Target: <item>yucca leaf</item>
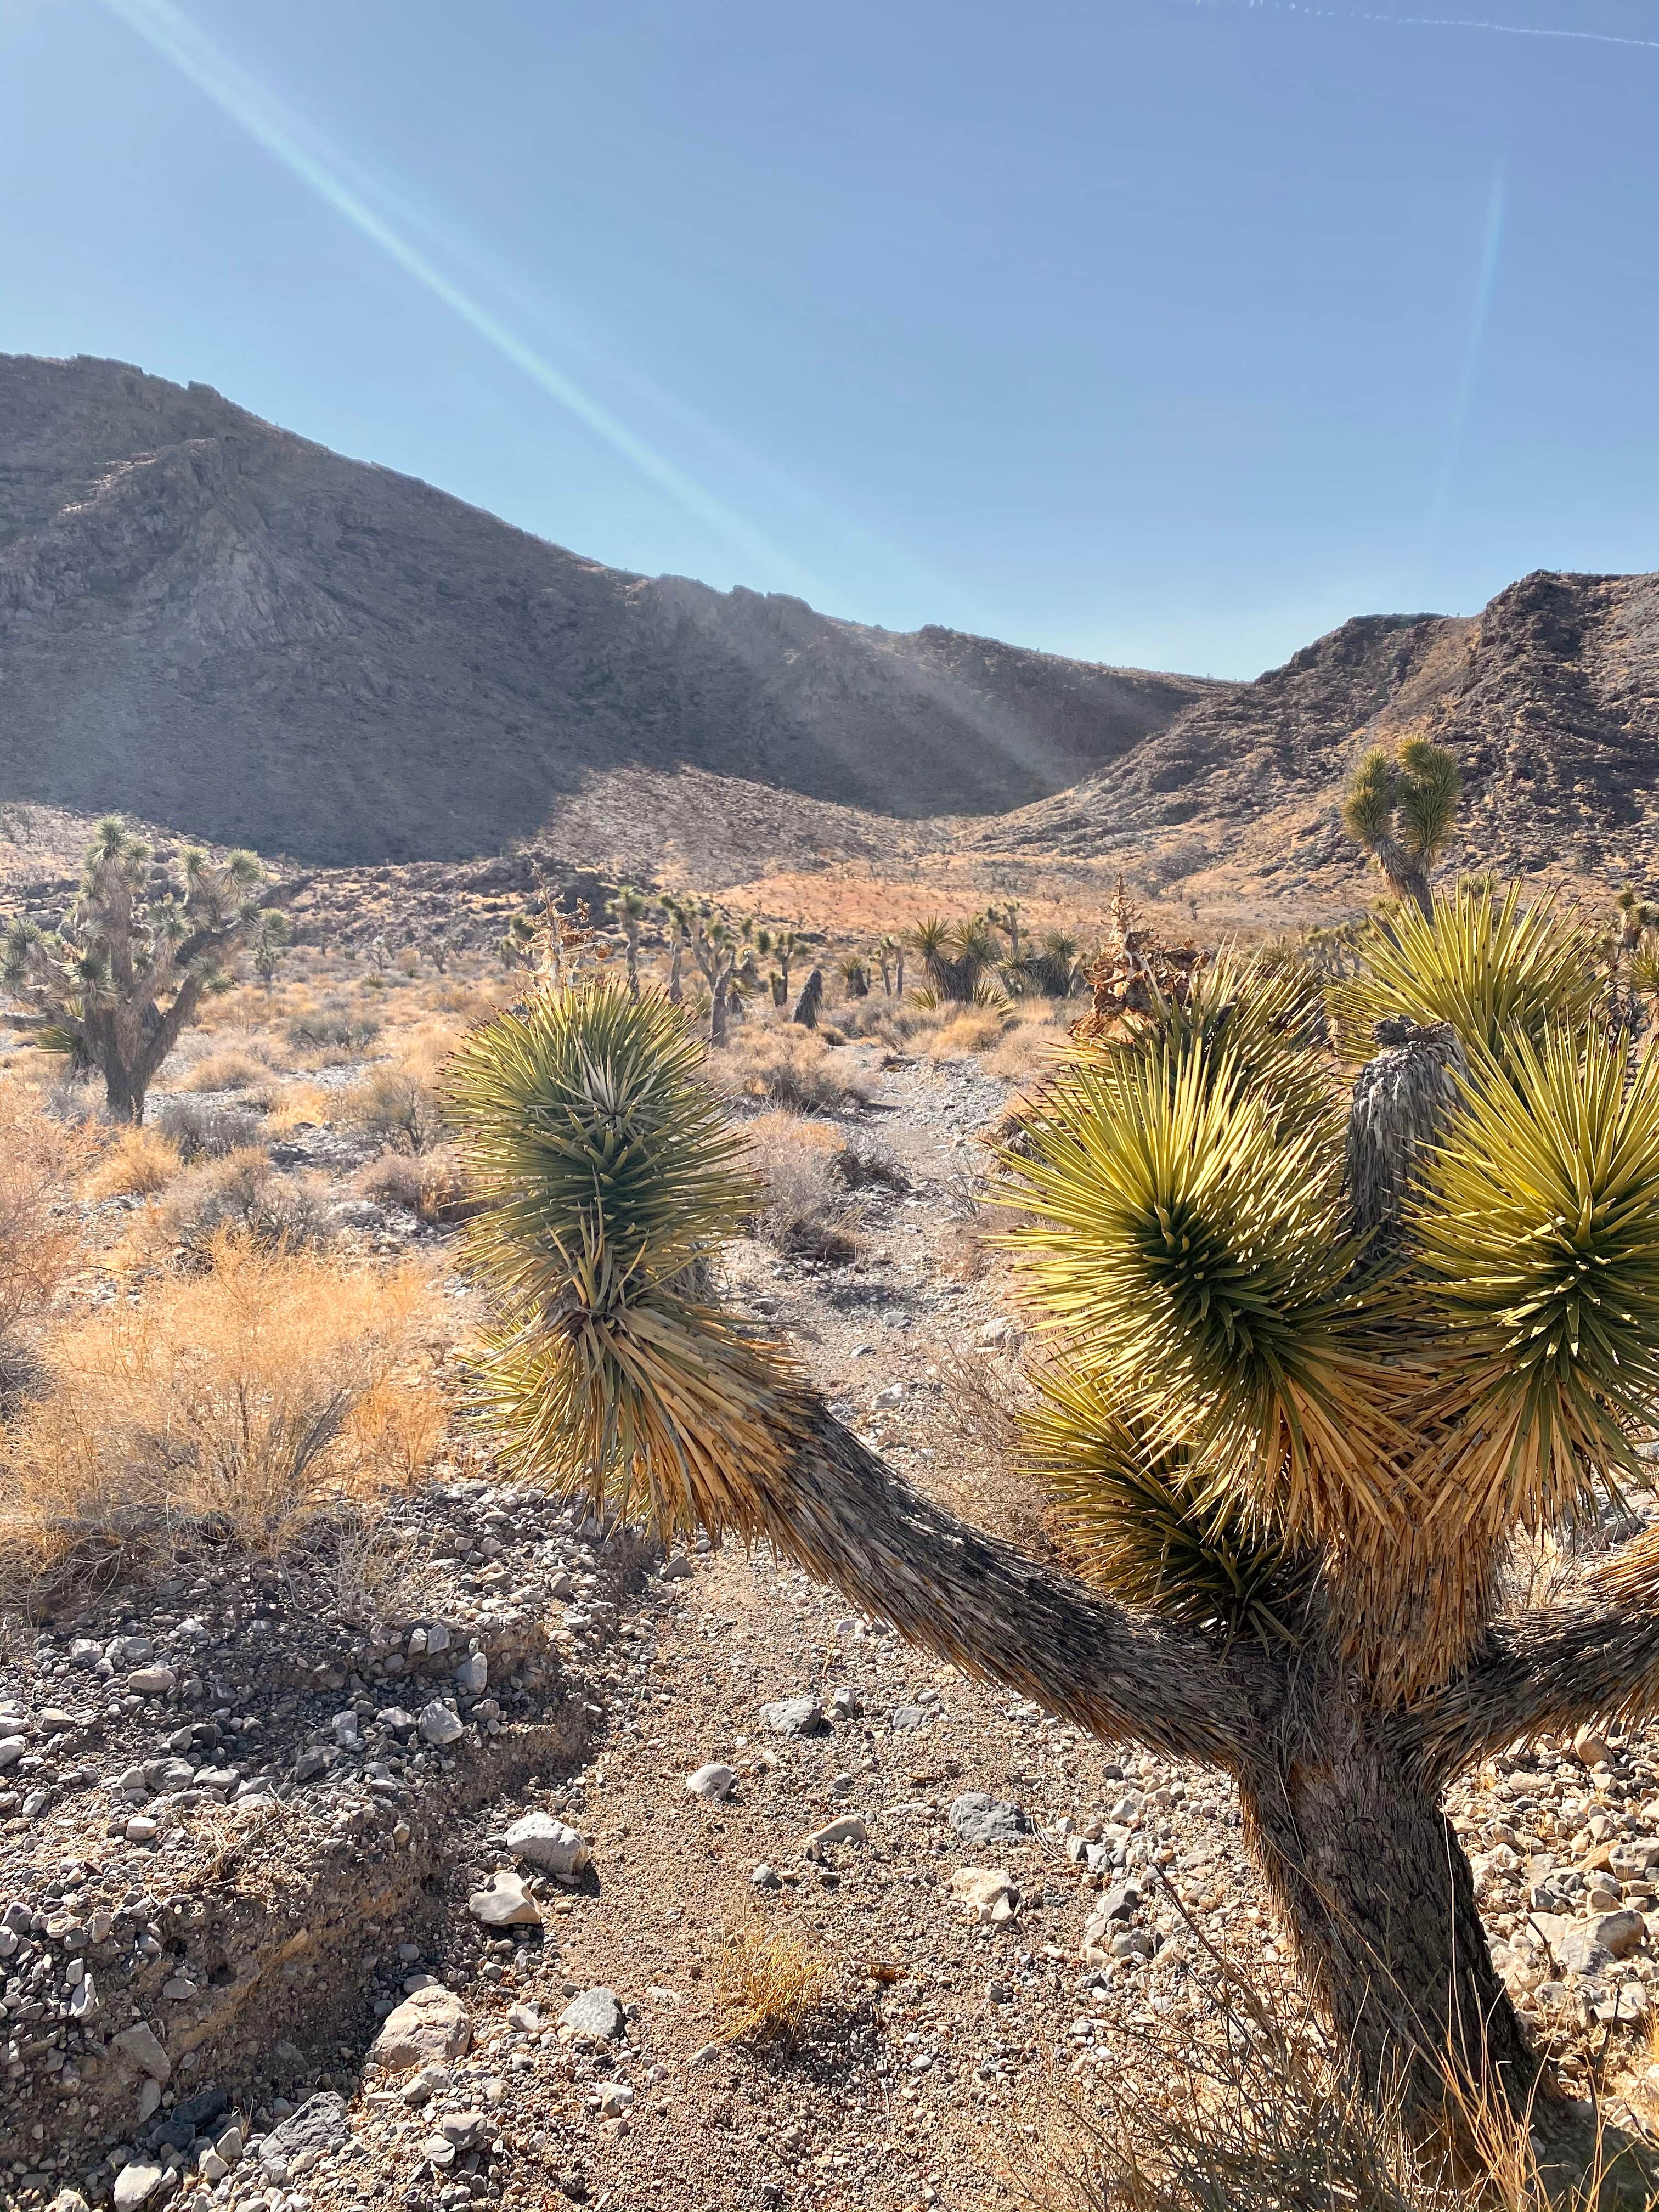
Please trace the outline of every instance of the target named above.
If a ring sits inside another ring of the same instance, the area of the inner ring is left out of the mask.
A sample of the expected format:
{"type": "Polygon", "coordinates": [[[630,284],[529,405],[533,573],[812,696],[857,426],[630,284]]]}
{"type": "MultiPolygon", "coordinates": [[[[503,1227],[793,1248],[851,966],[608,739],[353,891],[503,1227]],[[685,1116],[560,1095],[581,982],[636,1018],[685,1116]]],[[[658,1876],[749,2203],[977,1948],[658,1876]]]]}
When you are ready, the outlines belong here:
{"type": "Polygon", "coordinates": [[[1291,1553],[1281,1533],[1255,1526],[1185,1446],[1157,1443],[1143,1423],[1121,1414],[1097,1376],[1058,1361],[1037,1373],[1038,1402],[1021,1418],[1026,1464],[1049,1495],[1085,1577],[1121,1600],[1188,1625],[1268,1641],[1295,1640],[1308,1589],[1308,1561],[1291,1553]]]}
{"type": "Polygon", "coordinates": [[[1592,933],[1543,902],[1523,908],[1518,885],[1498,900],[1490,886],[1465,882],[1434,902],[1432,921],[1408,903],[1369,925],[1360,939],[1358,974],[1332,987],[1331,1000],[1350,1065],[1358,1066],[1373,1052],[1372,1026],[1382,1018],[1402,1016],[1420,1025],[1449,1022],[1467,1054],[1481,1053],[1500,1065],[1516,1038],[1538,1042],[1549,1028],[1588,1021],[1601,989],[1592,933]]]}
{"type": "Polygon", "coordinates": [[[1434,1511],[1454,1525],[1493,1531],[1570,1522],[1596,1487],[1632,1466],[1629,1432],[1659,1412],[1659,1060],[1650,1055],[1632,1079],[1624,1054],[1589,1026],[1511,1042],[1501,1069],[1489,1059],[1474,1061],[1463,1105],[1431,1159],[1405,1220],[1430,1297],[1419,1322],[1430,1332],[1439,1382],[1424,1412],[1443,1431],[1424,1472],[1434,1511]]]}
{"type": "Polygon", "coordinates": [[[1025,1291],[1048,1329],[1064,1331],[1072,1358],[1164,1443],[1235,1455],[1240,1499],[1300,1536],[1365,1521],[1386,1529],[1400,1510],[1395,1464],[1403,1437],[1388,1407],[1392,1385],[1355,1333],[1346,1285],[1357,1249],[1342,1234],[1342,1131],[1334,1116],[1286,1128],[1229,1051],[1177,1059],[1166,1048],[1103,1067],[1085,1061],[1048,1086],[1024,1125],[1020,1152],[1004,1153],[1001,1200],[1036,1217],[1003,1240],[1014,1250],[1025,1291]]]}

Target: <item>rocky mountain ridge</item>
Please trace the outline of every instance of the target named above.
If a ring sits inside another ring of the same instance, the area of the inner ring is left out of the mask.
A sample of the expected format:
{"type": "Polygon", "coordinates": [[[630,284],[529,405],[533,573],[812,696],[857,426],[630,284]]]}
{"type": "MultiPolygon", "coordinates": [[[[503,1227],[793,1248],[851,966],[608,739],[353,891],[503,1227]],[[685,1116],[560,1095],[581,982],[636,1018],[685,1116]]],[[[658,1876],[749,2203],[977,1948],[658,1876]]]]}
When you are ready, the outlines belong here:
{"type": "Polygon", "coordinates": [[[323,864],[466,857],[531,831],[595,772],[694,769],[896,817],[1000,811],[1060,789],[1164,726],[1207,689],[1196,679],[1102,668],[932,628],[908,636],[829,619],[793,599],[622,573],[547,544],[415,480],[343,458],[252,416],[200,384],[183,388],[115,362],[0,356],[0,776],[5,798],[91,811],[112,807],[323,864]]]}
{"type": "Polygon", "coordinates": [[[1358,859],[1339,825],[1341,788],[1365,744],[1421,733],[1453,746],[1467,771],[1463,860],[1513,873],[1648,876],[1659,831],[1659,577],[1534,573],[1498,593],[1478,617],[1357,617],[1250,683],[1221,683],[1080,663],[933,626],[905,635],[830,619],[794,599],[620,572],[550,544],[410,478],[340,457],[246,413],[204,385],[181,387],[115,362],[0,356],[0,802],[132,816],[318,866],[471,860],[526,839],[603,871],[721,884],[796,866],[896,866],[953,853],[971,866],[1104,859],[1121,853],[1154,881],[1327,898],[1356,890],[1358,859]]]}

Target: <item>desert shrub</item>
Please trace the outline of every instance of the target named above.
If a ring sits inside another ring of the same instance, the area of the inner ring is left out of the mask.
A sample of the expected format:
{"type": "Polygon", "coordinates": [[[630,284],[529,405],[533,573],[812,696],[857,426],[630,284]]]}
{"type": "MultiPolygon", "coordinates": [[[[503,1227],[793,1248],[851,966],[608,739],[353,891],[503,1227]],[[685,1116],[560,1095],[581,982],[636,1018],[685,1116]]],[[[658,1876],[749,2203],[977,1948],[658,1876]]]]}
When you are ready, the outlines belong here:
{"type": "Polygon", "coordinates": [[[33,1370],[33,1332],[48,1313],[61,1284],[79,1257],[80,1244],[71,1206],[76,1177],[92,1156],[92,1133],[56,1120],[32,1094],[14,1083],[0,1086],[0,1415],[26,1394],[33,1370]]]}
{"type": "Polygon", "coordinates": [[[363,1052],[380,1037],[382,1024],[377,1016],[325,1006],[289,1020],[285,1030],[288,1043],[296,1052],[347,1055],[363,1052]]]}
{"type": "Polygon", "coordinates": [[[326,1125],[337,1112],[337,1096],[322,1089],[319,1085],[298,1079],[270,1085],[258,1094],[256,1102],[264,1112],[264,1133],[272,1138],[288,1135],[301,1127],[326,1125]]]}
{"type": "Polygon", "coordinates": [[[339,1109],[343,1117],[356,1121],[389,1145],[418,1154],[431,1149],[441,1139],[444,1127],[439,1097],[431,1085],[412,1066],[387,1064],[373,1068],[362,1082],[343,1095],[339,1109]]]}
{"type": "Polygon", "coordinates": [[[792,1257],[841,1262],[854,1257],[857,1245],[837,1212],[841,1182],[835,1168],[842,1146],[841,1133],[832,1126],[782,1110],[760,1115],[749,1127],[750,1157],[763,1196],[754,1218],[757,1234],[792,1257]]]}
{"type": "Polygon", "coordinates": [[[265,1251],[222,1234],[207,1274],[158,1278],[137,1298],[114,1301],[59,1334],[48,1346],[50,1387],[16,1422],[0,1480],[0,1535],[14,1571],[47,1571],[73,1559],[155,1547],[180,1516],[210,1516],[246,1543],[273,1545],[322,1498],[413,1482],[433,1459],[445,1414],[434,1376],[442,1326],[434,1291],[419,1269],[349,1270],[308,1252],[265,1251]]]}
{"type": "Polygon", "coordinates": [[[85,1186],[88,1195],[97,1200],[119,1196],[151,1196],[167,1187],[179,1172],[185,1162],[179,1146],[155,1127],[123,1127],[116,1132],[88,1176],[85,1186]]]}
{"type": "Polygon", "coordinates": [[[988,1052],[1003,1042],[1010,1026],[1008,1015],[996,1008],[975,1006],[946,1021],[932,1037],[927,1049],[935,1059],[945,1059],[988,1052]]]}
{"type": "Polygon", "coordinates": [[[173,1145],[186,1164],[206,1158],[219,1158],[256,1146],[265,1133],[263,1119],[252,1105],[213,1103],[176,1093],[163,1100],[155,1122],[161,1135],[173,1145]]]}
{"type": "Polygon", "coordinates": [[[729,1044],[709,1055],[710,1080],[728,1097],[764,1099],[778,1106],[805,1111],[820,1111],[868,1100],[868,1087],[856,1070],[848,1066],[821,1035],[792,1024],[766,1024],[753,1023],[735,1032],[729,1044]]]}
{"type": "Polygon", "coordinates": [[[481,1211],[481,1203],[468,1193],[458,1154],[452,1147],[443,1146],[419,1154],[387,1148],[360,1169],[353,1179],[354,1191],[379,1203],[401,1206],[429,1225],[453,1225],[481,1211]]]}
{"type": "Polygon", "coordinates": [[[222,1235],[232,1231],[262,1249],[274,1251],[322,1247],[332,1240],[327,1186],[320,1177],[278,1173],[262,1150],[247,1147],[217,1159],[203,1160],[180,1176],[139,1235],[140,1245],[152,1255],[159,1246],[189,1261],[205,1262],[222,1235]]]}
{"type": "Polygon", "coordinates": [[[269,1079],[269,1066],[242,1049],[228,1049],[208,1054],[191,1066],[182,1086],[185,1091],[198,1092],[222,1092],[250,1090],[269,1079]]]}
{"type": "Polygon", "coordinates": [[[773,2044],[790,2050],[799,2042],[812,2015],[824,2006],[834,1990],[835,1977],[828,1959],[789,1933],[755,1928],[730,1939],[717,1976],[716,1994],[724,2015],[716,2039],[721,2043],[773,2044]]]}

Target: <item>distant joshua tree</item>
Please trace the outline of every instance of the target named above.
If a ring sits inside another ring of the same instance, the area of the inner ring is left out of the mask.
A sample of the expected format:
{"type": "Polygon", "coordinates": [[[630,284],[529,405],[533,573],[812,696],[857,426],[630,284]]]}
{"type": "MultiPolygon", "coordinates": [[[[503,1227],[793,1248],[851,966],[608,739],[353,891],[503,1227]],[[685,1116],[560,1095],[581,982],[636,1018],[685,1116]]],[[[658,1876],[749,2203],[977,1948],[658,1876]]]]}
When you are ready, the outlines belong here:
{"type": "Polygon", "coordinates": [[[1367,752],[1350,786],[1343,810],[1348,832],[1375,858],[1395,897],[1412,900],[1426,918],[1433,918],[1429,870],[1451,843],[1462,788],[1462,772],[1453,753],[1421,738],[1403,743],[1395,758],[1380,746],[1367,752]]]}
{"type": "Polygon", "coordinates": [[[268,908],[261,909],[249,933],[246,944],[252,967],[264,986],[268,1000],[274,990],[275,980],[293,939],[289,918],[278,909],[268,908]]]}
{"type": "Polygon", "coordinates": [[[33,1029],[40,1046],[65,1054],[76,1069],[102,1075],[111,1119],[141,1123],[147,1094],[158,1071],[207,994],[228,985],[228,963],[256,931],[275,925],[254,893],[264,873],[255,855],[238,850],[219,863],[195,848],[183,853],[178,881],[157,892],[152,881],[152,848],[115,816],[97,824],[78,893],[57,932],[43,932],[26,920],[13,921],[0,940],[0,983],[29,1010],[14,1025],[33,1029]]]}
{"type": "Polygon", "coordinates": [[[625,940],[628,986],[631,997],[639,997],[639,947],[641,926],[651,913],[651,903],[645,896],[630,885],[623,885],[607,903],[605,913],[620,924],[625,940]]]}

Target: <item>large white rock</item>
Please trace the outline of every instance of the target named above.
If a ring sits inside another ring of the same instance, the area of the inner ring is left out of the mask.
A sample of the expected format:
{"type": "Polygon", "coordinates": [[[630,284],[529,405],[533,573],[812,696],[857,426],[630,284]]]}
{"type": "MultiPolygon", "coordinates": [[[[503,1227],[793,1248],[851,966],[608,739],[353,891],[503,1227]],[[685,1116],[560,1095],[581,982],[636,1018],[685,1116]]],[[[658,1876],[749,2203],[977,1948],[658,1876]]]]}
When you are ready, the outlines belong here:
{"type": "Polygon", "coordinates": [[[514,1822],[505,1832],[506,1844],[521,1858],[563,1883],[574,1883],[590,1863],[590,1849],[580,1832],[555,1817],[544,1813],[532,1813],[514,1822]]]}
{"type": "Polygon", "coordinates": [[[502,1926],[539,1923],[542,1916],[535,1901],[528,1893],[523,1878],[506,1869],[497,1871],[489,1889],[474,1892],[468,1898],[468,1906],[472,1915],[486,1926],[502,1926]]]}
{"type": "Polygon", "coordinates": [[[158,2162],[140,2159],[129,2161],[116,2178],[113,2192],[113,2203],[117,2212],[135,2212],[150,2198],[163,2179],[167,2169],[158,2162]]]}
{"type": "Polygon", "coordinates": [[[369,2059],[387,2071],[403,2071],[463,2056],[470,2045],[471,2025],[468,2013],[456,1993],[434,1983],[412,1994],[387,2015],[368,2052],[369,2059]]]}
{"type": "Polygon", "coordinates": [[[736,1771],[729,1765],[720,1762],[709,1762],[688,1777],[685,1786],[688,1792],[713,1802],[722,1802],[729,1796],[738,1779],[736,1771]]]}

